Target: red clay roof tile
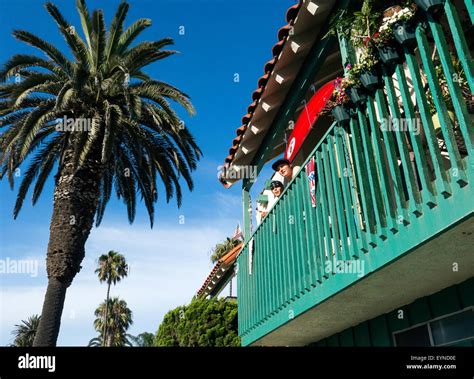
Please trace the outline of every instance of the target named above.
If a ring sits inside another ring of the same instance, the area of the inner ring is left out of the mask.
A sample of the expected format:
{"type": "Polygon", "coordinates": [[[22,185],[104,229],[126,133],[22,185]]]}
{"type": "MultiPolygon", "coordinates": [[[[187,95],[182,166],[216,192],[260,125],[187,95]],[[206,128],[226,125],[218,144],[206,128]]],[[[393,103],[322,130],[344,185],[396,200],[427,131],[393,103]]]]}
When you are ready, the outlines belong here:
{"type": "MultiPolygon", "coordinates": [[[[299,0],[298,3],[289,8],[286,13],[286,20],[288,24],[280,28],[277,33],[278,41],[272,48],[272,52],[273,58],[264,64],[264,70],[265,74],[258,79],[258,89],[252,93],[252,98],[253,102],[249,105],[247,114],[242,119],[243,125],[236,130],[237,137],[241,137],[245,132],[249,122],[256,107],[258,101],[262,95],[271,73],[277,61],[279,55],[283,48],[286,38],[289,34],[295,19],[301,7],[303,0],[299,0]]],[[[235,138],[233,141],[233,145],[229,152],[230,153],[226,158],[224,162],[231,163],[234,157],[242,138],[235,138]]]]}

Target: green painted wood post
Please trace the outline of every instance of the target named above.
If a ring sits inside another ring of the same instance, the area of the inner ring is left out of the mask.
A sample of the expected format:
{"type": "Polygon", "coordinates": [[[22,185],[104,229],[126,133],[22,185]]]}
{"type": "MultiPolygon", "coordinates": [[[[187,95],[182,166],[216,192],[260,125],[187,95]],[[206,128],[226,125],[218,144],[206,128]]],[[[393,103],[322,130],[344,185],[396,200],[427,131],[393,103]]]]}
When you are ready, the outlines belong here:
{"type": "Polygon", "coordinates": [[[389,177],[390,174],[382,147],[383,141],[376,116],[374,104],[374,100],[371,96],[370,99],[367,103],[367,108],[372,137],[371,142],[373,146],[375,155],[375,161],[379,173],[381,194],[383,199],[382,204],[386,219],[387,225],[392,233],[396,233],[398,229],[395,199],[389,177]]]}
{"type": "Polygon", "coordinates": [[[389,129],[389,120],[391,116],[388,112],[388,107],[383,90],[378,90],[376,93],[376,103],[379,115],[381,118],[381,129],[385,148],[384,150],[387,157],[388,166],[390,171],[390,177],[393,182],[392,189],[396,205],[396,221],[399,226],[409,223],[410,216],[408,210],[409,204],[404,192],[401,177],[401,173],[398,165],[398,161],[396,151],[396,144],[394,140],[393,134],[389,129]]]}
{"type": "MultiPolygon", "coordinates": [[[[332,187],[336,211],[337,223],[339,230],[339,234],[341,245],[341,258],[344,260],[350,260],[351,256],[348,244],[348,228],[345,215],[346,210],[343,203],[343,197],[341,190],[340,178],[343,174],[340,162],[340,160],[344,158],[337,156],[337,162],[336,159],[336,147],[333,132],[327,136],[328,142],[326,146],[329,160],[329,167],[331,171],[332,187]]],[[[338,245],[339,241],[337,241],[338,245]]]]}
{"type": "Polygon", "coordinates": [[[426,140],[427,145],[429,150],[435,178],[434,183],[437,193],[446,196],[450,196],[452,192],[450,186],[449,181],[443,162],[435,132],[434,127],[422,82],[418,63],[414,55],[407,51],[405,55],[410,73],[412,79],[420,115],[423,123],[423,130],[426,140]]]}
{"type": "Polygon", "coordinates": [[[429,86],[437,112],[441,130],[446,147],[450,158],[451,168],[451,174],[461,186],[467,183],[467,179],[464,166],[455,137],[452,122],[448,115],[448,110],[442,92],[433,62],[431,58],[431,52],[427,37],[423,27],[419,25],[416,30],[416,37],[420,55],[425,73],[427,77],[429,86]]]}
{"type": "Polygon", "coordinates": [[[356,192],[360,197],[362,204],[362,214],[364,225],[364,229],[362,233],[372,247],[376,247],[378,242],[375,235],[376,232],[374,219],[373,208],[369,196],[370,190],[368,187],[368,181],[363,158],[363,153],[361,145],[359,127],[357,121],[353,118],[351,118],[350,123],[351,139],[350,137],[354,160],[354,164],[356,172],[357,189],[356,192]]]}
{"type": "Polygon", "coordinates": [[[251,206],[250,199],[250,194],[248,189],[247,189],[244,184],[242,191],[242,203],[243,211],[244,233],[244,239],[246,243],[250,238],[251,234],[251,230],[250,223],[251,223],[250,216],[250,210],[251,206]]]}
{"type": "MultiPolygon", "coordinates": [[[[316,213],[314,208],[311,203],[310,194],[310,187],[306,171],[303,172],[305,176],[303,182],[302,191],[303,207],[306,220],[305,225],[307,242],[307,246],[309,257],[311,281],[310,282],[311,286],[316,287],[317,284],[322,282],[322,269],[319,254],[317,250],[319,247],[319,241],[317,236],[316,213]]],[[[301,170],[305,170],[304,166],[301,170]]]]}
{"type": "MultiPolygon", "coordinates": [[[[373,212],[375,219],[375,229],[379,238],[383,240],[387,238],[386,222],[385,219],[386,215],[383,209],[381,196],[380,192],[378,175],[375,163],[372,145],[370,142],[366,116],[364,111],[363,113],[359,107],[357,113],[358,117],[362,144],[363,160],[365,164],[365,168],[366,178],[368,178],[369,189],[372,202],[373,212]]],[[[367,102],[372,101],[369,96],[367,102]]]]}
{"type": "Polygon", "coordinates": [[[471,21],[472,24],[474,24],[474,4],[473,0],[465,0],[465,4],[469,14],[471,21]]]}
{"type": "Polygon", "coordinates": [[[335,197],[334,190],[332,182],[332,176],[335,174],[330,171],[329,161],[328,142],[322,143],[322,161],[324,169],[325,175],[325,185],[328,204],[329,205],[328,209],[330,218],[331,228],[331,234],[332,246],[334,250],[334,255],[337,260],[343,260],[343,254],[341,250],[340,243],[341,238],[340,233],[340,222],[338,218],[336,210],[335,197]]]}
{"type": "MultiPolygon", "coordinates": [[[[403,171],[403,175],[408,194],[408,202],[410,205],[410,209],[417,217],[421,215],[422,211],[421,207],[422,199],[414,174],[407,146],[406,140],[400,132],[394,131],[392,132],[395,136],[400,154],[400,158],[403,171]]],[[[401,117],[398,101],[395,91],[392,77],[384,74],[385,85],[392,117],[396,124],[396,128],[399,129],[401,117]]]]}
{"type": "Polygon", "coordinates": [[[312,267],[310,257],[310,249],[306,235],[306,224],[308,216],[305,211],[304,206],[303,194],[302,190],[304,185],[303,181],[307,181],[303,167],[296,180],[294,183],[294,187],[296,203],[295,205],[297,217],[296,221],[297,231],[297,236],[300,241],[299,247],[301,248],[300,255],[301,255],[303,279],[302,281],[303,293],[311,288],[311,269],[312,267]]]}
{"type": "Polygon", "coordinates": [[[349,181],[349,175],[351,174],[350,161],[346,157],[343,147],[343,128],[337,127],[335,131],[335,141],[337,154],[340,160],[341,176],[341,184],[343,204],[345,223],[347,227],[350,242],[349,255],[349,259],[354,258],[359,259],[359,253],[362,249],[357,237],[356,226],[357,211],[356,206],[351,200],[351,185],[349,181]]]}
{"type": "Polygon", "coordinates": [[[319,190],[319,199],[321,206],[321,213],[322,219],[320,220],[324,231],[323,236],[325,250],[327,259],[332,260],[332,256],[333,252],[331,241],[331,234],[329,226],[329,215],[328,210],[329,208],[326,196],[327,195],[326,186],[326,176],[327,174],[323,168],[321,151],[318,149],[316,156],[316,165],[318,174],[319,190]]]}
{"type": "Polygon", "coordinates": [[[474,66],[473,59],[470,53],[464,34],[458,14],[454,5],[451,0],[446,0],[445,5],[445,10],[447,18],[449,24],[456,50],[467,79],[471,92],[474,93],[474,66]]]}
{"type": "Polygon", "coordinates": [[[421,138],[419,134],[414,132],[416,131],[415,124],[418,120],[415,115],[414,106],[412,102],[407,83],[407,79],[402,65],[397,65],[396,71],[403,105],[405,113],[405,119],[408,123],[408,130],[405,135],[409,136],[413,152],[417,170],[416,171],[422,187],[423,197],[429,206],[432,207],[436,206],[437,202],[435,198],[436,192],[432,184],[430,176],[428,164],[426,159],[426,155],[423,150],[421,142],[421,138]]]}
{"type": "Polygon", "coordinates": [[[455,112],[459,123],[459,127],[463,136],[467,151],[469,155],[473,155],[474,151],[473,147],[474,141],[474,128],[471,127],[471,120],[466,107],[459,84],[454,78],[454,74],[457,74],[454,69],[444,33],[440,24],[432,15],[428,14],[428,22],[434,39],[441,62],[455,112]]]}

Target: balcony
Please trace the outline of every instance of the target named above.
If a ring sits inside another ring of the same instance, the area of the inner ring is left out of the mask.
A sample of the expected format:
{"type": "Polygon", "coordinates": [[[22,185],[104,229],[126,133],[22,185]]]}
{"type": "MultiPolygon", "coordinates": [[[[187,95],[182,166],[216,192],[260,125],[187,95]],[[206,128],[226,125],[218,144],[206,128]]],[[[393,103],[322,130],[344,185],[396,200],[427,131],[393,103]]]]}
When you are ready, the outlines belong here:
{"type": "Polygon", "coordinates": [[[383,87],[368,96],[365,102],[351,111],[350,122],[344,127],[334,123],[318,143],[306,161],[314,160],[316,177],[315,186],[316,206],[311,203],[309,180],[304,167],[288,186],[277,203],[247,241],[238,259],[239,329],[243,345],[303,345],[315,342],[363,321],[395,309],[419,298],[470,278],[474,275],[474,188],[474,136],[473,117],[457,80],[446,38],[453,37],[456,55],[462,64],[471,92],[474,92],[473,62],[461,29],[457,13],[451,2],[447,1],[445,6],[448,28],[429,16],[418,25],[416,31],[417,49],[404,51],[404,62],[382,72],[383,87]],[[435,46],[451,97],[453,111],[449,112],[440,85],[440,72],[436,70],[432,57],[435,46]],[[436,109],[435,118],[430,111],[429,101],[433,102],[436,109]],[[432,96],[428,97],[426,83],[432,96]]]}

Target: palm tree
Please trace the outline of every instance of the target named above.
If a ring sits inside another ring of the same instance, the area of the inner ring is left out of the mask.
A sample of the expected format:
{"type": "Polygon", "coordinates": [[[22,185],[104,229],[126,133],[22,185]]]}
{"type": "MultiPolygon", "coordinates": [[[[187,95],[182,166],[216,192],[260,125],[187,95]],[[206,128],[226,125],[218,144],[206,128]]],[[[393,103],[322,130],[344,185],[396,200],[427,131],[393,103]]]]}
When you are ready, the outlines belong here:
{"type": "Polygon", "coordinates": [[[226,240],[220,243],[216,244],[216,245],[211,252],[212,253],[211,258],[212,263],[216,262],[222,257],[229,252],[234,248],[240,244],[241,242],[240,240],[227,237],[226,240]]]}
{"type": "Polygon", "coordinates": [[[35,314],[26,320],[27,321],[22,320],[20,325],[15,325],[15,328],[12,333],[15,338],[12,346],[19,347],[29,347],[33,346],[33,342],[37,331],[40,320],[40,316],[35,314]]]}
{"type": "Polygon", "coordinates": [[[128,307],[126,302],[117,297],[113,297],[99,305],[95,312],[96,320],[95,318],[94,325],[95,329],[101,334],[97,342],[102,341],[102,346],[132,346],[131,337],[126,332],[132,323],[132,312],[128,307]],[[106,320],[108,333],[106,338],[104,338],[104,320],[106,320]],[[104,317],[107,308],[109,311],[107,318],[104,317]]]}
{"type": "Polygon", "coordinates": [[[144,332],[136,336],[132,337],[133,343],[134,341],[135,346],[140,347],[153,347],[155,342],[155,335],[152,333],[148,332],[144,332]]]}
{"type": "MultiPolygon", "coordinates": [[[[108,308],[108,304],[111,284],[115,284],[128,275],[128,266],[126,262],[125,257],[119,253],[114,251],[109,251],[108,254],[104,254],[100,256],[99,261],[99,267],[94,272],[98,274],[99,282],[107,282],[108,288],[107,286],[106,305],[104,319],[107,319],[108,308]]],[[[103,332],[104,340],[105,342],[107,339],[107,323],[104,323],[104,328],[103,332]]]]}
{"type": "Polygon", "coordinates": [[[173,43],[168,37],[155,42],[141,42],[132,47],[132,43],[152,22],[148,19],[140,19],[124,30],[124,22],[129,7],[126,2],[121,3],[107,33],[102,10],[96,10],[90,15],[84,0],[77,0],[77,8],[80,16],[85,42],[76,29],[66,21],[54,4],[48,2],[45,7],[57,24],[74,57],[71,61],[53,45],[26,31],[18,30],[13,32],[14,37],[40,50],[47,57],[19,54],[7,61],[0,71],[0,178],[7,176],[12,188],[16,171],[25,160],[29,162],[20,185],[14,211],[16,219],[31,184],[35,181],[31,202],[36,203],[51,172],[56,167],[54,197],[47,257],[48,284],[34,346],[52,346],[56,344],[67,289],[80,269],[85,253],[84,247],[95,219],[96,227],[100,224],[112,191],[125,203],[130,224],[134,221],[137,194],[143,199],[153,227],[154,205],[158,199],[157,181],[162,181],[167,202],[175,195],[180,207],[182,195],[179,179],[183,177],[189,189],[193,189],[191,174],[201,156],[201,152],[189,131],[172,108],[168,100],[174,101],[192,115],[194,110],[188,96],[172,85],[152,79],[143,69],[150,64],[176,53],[162,48],[173,43]]]}

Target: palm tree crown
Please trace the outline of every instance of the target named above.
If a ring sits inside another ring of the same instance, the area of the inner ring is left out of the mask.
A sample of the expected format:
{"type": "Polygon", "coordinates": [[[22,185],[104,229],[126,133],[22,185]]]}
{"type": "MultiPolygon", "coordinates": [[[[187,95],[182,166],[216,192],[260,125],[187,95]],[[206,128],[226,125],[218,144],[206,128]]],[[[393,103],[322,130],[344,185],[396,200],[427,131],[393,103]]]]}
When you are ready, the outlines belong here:
{"type": "Polygon", "coordinates": [[[132,312],[128,307],[126,302],[117,297],[113,297],[107,302],[105,301],[99,305],[95,312],[96,320],[95,318],[94,325],[95,329],[101,334],[100,338],[103,339],[102,331],[104,330],[104,316],[107,308],[108,312],[106,323],[107,327],[107,336],[104,342],[104,346],[123,346],[130,345],[131,347],[130,337],[126,332],[133,322],[132,317],[132,312]]]}
{"type": "Polygon", "coordinates": [[[190,133],[170,105],[169,100],[176,102],[193,115],[194,110],[188,96],[170,84],[151,79],[143,70],[147,65],[176,53],[162,48],[174,42],[168,37],[155,42],[141,42],[132,47],[132,44],[142,31],[151,25],[150,19],[140,19],[124,30],[124,22],[129,6],[125,2],[120,5],[107,34],[102,11],[98,9],[90,15],[83,0],[77,0],[85,41],[79,35],[75,28],[67,22],[53,3],[47,3],[46,8],[57,24],[74,57],[71,61],[54,46],[27,31],[17,30],[12,33],[17,39],[39,49],[47,58],[21,54],[12,57],[0,71],[0,107],[0,127],[4,129],[0,142],[0,177],[7,175],[12,186],[15,171],[31,153],[35,153],[21,183],[13,215],[18,215],[29,188],[36,178],[32,200],[34,204],[38,200],[46,180],[57,162],[59,175],[68,164],[77,169],[86,167],[92,162],[96,163],[100,185],[100,195],[96,210],[96,225],[100,224],[114,186],[117,197],[124,201],[127,207],[129,221],[133,222],[135,216],[136,192],[141,195],[153,225],[154,205],[158,198],[157,177],[163,181],[167,202],[175,195],[180,206],[182,195],[178,180],[181,175],[191,190],[194,186],[189,172],[194,170],[201,153],[190,133]],[[77,131],[78,119],[90,123],[87,132],[77,131]],[[58,120],[75,120],[76,130],[72,130],[58,120]],[[8,77],[15,77],[14,81],[8,81],[8,77]]]}
{"type": "Polygon", "coordinates": [[[12,188],[20,166],[27,160],[28,166],[22,177],[13,214],[16,218],[33,182],[32,203],[36,203],[51,172],[56,169],[53,208],[46,262],[48,283],[39,326],[34,342],[34,346],[51,346],[56,344],[67,289],[80,269],[85,253],[85,244],[95,221],[96,227],[100,224],[112,191],[126,204],[129,222],[135,219],[137,197],[144,202],[152,227],[155,213],[154,207],[163,188],[167,203],[175,196],[179,207],[182,200],[180,178],[184,179],[189,189],[194,189],[191,174],[201,156],[201,152],[192,136],[171,105],[175,103],[181,106],[191,115],[195,112],[188,96],[170,84],[153,79],[144,71],[147,66],[176,52],[163,49],[174,42],[170,38],[134,43],[137,38],[152,22],[148,19],[140,19],[124,29],[124,23],[129,7],[125,1],[120,4],[108,30],[105,25],[103,12],[97,9],[90,14],[84,0],[75,0],[82,26],[83,38],[51,2],[45,7],[56,23],[72,54],[72,60],[50,43],[27,31],[17,30],[13,32],[15,38],[40,50],[45,56],[16,54],[0,68],[0,179],[7,176],[12,188]]]}
{"type": "Polygon", "coordinates": [[[37,331],[40,319],[40,315],[33,315],[26,320],[22,320],[20,324],[15,325],[15,330],[11,333],[15,336],[12,346],[21,347],[29,347],[33,346],[33,342],[37,331]]]}
{"type": "Polygon", "coordinates": [[[110,251],[106,254],[104,254],[99,257],[99,267],[94,271],[98,276],[100,282],[106,282],[109,284],[115,284],[128,275],[128,265],[123,255],[115,251],[110,251]]]}

